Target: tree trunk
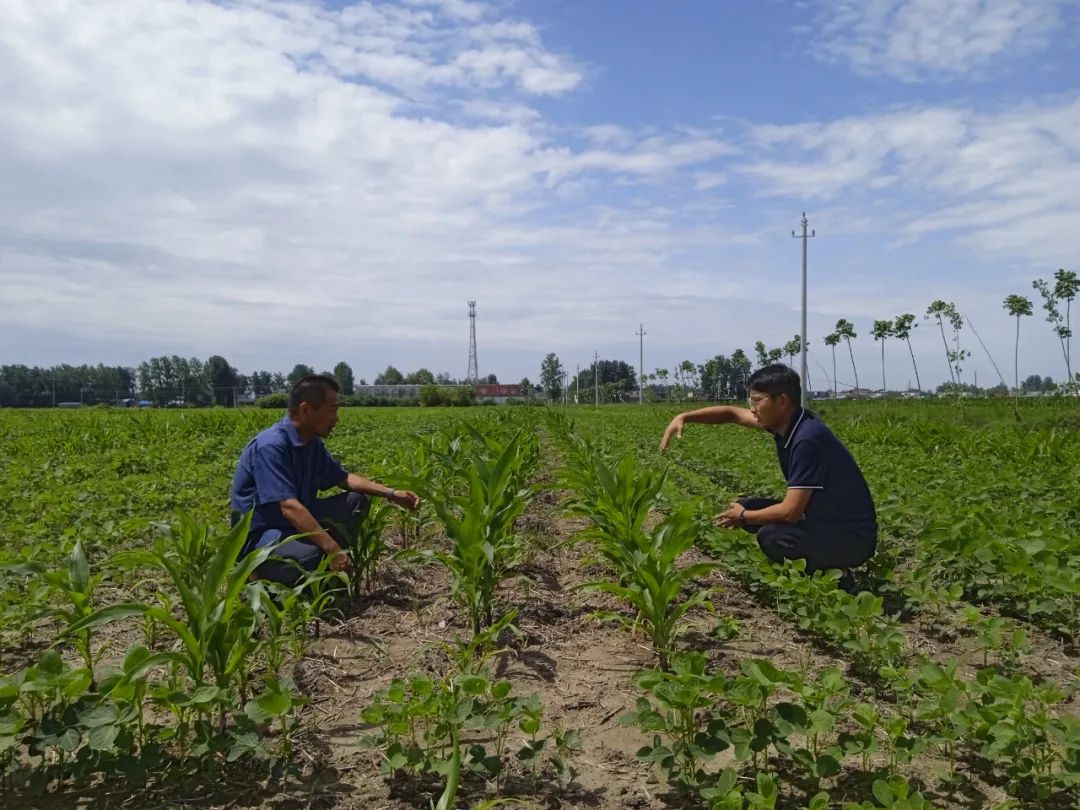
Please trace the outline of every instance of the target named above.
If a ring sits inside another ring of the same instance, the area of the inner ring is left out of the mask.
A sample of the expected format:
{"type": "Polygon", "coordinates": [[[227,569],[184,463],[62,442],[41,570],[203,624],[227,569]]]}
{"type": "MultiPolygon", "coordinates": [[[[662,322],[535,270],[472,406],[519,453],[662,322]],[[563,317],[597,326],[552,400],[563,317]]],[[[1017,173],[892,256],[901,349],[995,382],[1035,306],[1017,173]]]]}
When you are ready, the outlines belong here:
{"type": "Polygon", "coordinates": [[[954,373],[952,359],[949,352],[947,340],[944,331],[943,322],[939,314],[937,317],[945,351],[950,374],[950,379],[955,385],[956,379],[954,373]]]}
{"type": "Polygon", "coordinates": [[[914,355],[913,350],[910,343],[910,336],[906,340],[912,360],[917,383],[917,387],[921,396],[921,384],[914,355]]]}
{"type": "Polygon", "coordinates": [[[1016,315],[1016,333],[1014,353],[1014,390],[1018,397],[1019,388],[1018,365],[1019,331],[1020,333],[1020,315],[1016,315]]]}
{"type": "Polygon", "coordinates": [[[851,345],[850,338],[844,338],[849,348],[849,355],[852,363],[855,382],[856,398],[861,399],[861,393],[859,390],[859,382],[857,374],[857,370],[854,359],[851,345]]]}
{"type": "Polygon", "coordinates": [[[834,400],[838,398],[838,387],[836,365],[835,349],[835,345],[831,347],[832,351],[833,371],[833,378],[834,400]]]}
{"type": "Polygon", "coordinates": [[[883,338],[881,342],[881,358],[883,379],[882,396],[884,397],[887,390],[885,368],[885,339],[883,338]]]}
{"type": "Polygon", "coordinates": [[[1070,326],[1071,312],[1071,298],[1066,303],[1066,332],[1067,336],[1065,339],[1065,357],[1066,361],[1068,378],[1066,382],[1073,383],[1073,376],[1071,368],[1071,330],[1070,326]]]}

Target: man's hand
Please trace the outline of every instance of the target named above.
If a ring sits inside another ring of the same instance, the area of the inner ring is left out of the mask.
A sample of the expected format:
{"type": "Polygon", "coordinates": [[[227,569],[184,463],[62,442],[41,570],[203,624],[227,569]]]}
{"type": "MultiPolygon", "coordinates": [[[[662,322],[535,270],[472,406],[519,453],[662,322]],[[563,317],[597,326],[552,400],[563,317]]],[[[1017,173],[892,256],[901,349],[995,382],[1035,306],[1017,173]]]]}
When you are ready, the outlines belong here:
{"type": "Polygon", "coordinates": [[[730,504],[728,510],[715,516],[713,520],[716,525],[725,528],[733,529],[743,525],[740,518],[745,509],[741,504],[734,502],[730,504]]]}
{"type": "Polygon", "coordinates": [[[666,450],[673,436],[681,438],[683,431],[685,422],[682,413],[674,418],[665,430],[660,446],[661,451],[666,450]]]}
{"type": "Polygon", "coordinates": [[[352,569],[353,565],[351,559],[344,550],[339,547],[326,553],[330,558],[329,569],[336,572],[341,571],[348,571],[352,569]]]}
{"type": "Polygon", "coordinates": [[[410,491],[404,490],[395,490],[394,495],[388,499],[388,501],[409,511],[416,511],[420,505],[420,499],[418,495],[410,491]]]}

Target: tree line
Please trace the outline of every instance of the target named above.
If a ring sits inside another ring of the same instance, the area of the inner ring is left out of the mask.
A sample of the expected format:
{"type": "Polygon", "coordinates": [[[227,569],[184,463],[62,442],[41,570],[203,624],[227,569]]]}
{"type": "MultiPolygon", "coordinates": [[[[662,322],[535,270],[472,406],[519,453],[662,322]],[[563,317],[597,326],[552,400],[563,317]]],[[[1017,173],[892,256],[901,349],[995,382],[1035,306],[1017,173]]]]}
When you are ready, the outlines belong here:
{"type": "MultiPolygon", "coordinates": [[[[33,367],[17,364],[0,366],[0,407],[45,407],[73,404],[91,405],[102,403],[118,405],[144,401],[156,406],[233,406],[272,395],[286,393],[297,380],[316,372],[312,366],[297,363],[288,374],[261,369],[243,375],[221,355],[214,355],[205,360],[172,355],[153,357],[135,367],[61,364],[49,367],[33,367]]],[[[406,374],[389,365],[373,382],[377,385],[413,385],[457,386],[459,382],[446,373],[435,374],[424,368],[406,374]]],[[[343,395],[352,397],[357,386],[369,385],[363,378],[357,381],[350,365],[342,361],[324,373],[337,379],[343,395]]],[[[496,375],[490,375],[482,381],[496,383],[496,375]]]]}
{"type": "MultiPolygon", "coordinates": [[[[231,406],[288,390],[295,381],[316,371],[310,366],[297,363],[289,374],[260,370],[243,375],[220,354],[204,360],[173,355],[150,358],[135,367],[64,364],[45,368],[20,365],[0,365],[0,406],[38,407],[63,404],[128,403],[140,398],[154,405],[231,406]]],[[[620,360],[598,360],[571,378],[554,352],[542,359],[539,387],[526,378],[521,381],[523,399],[540,393],[553,402],[572,396],[578,401],[621,402],[633,397],[641,385],[652,399],[703,397],[717,399],[744,399],[747,383],[755,364],[741,347],[729,355],[719,354],[699,365],[686,359],[672,369],[659,368],[638,378],[636,368],[620,360]]],[[[966,325],[981,345],[983,340],[953,302],[934,300],[921,317],[940,333],[949,379],[936,389],[941,393],[973,389],[963,378],[963,366],[972,353],[961,337],[966,325]]],[[[1080,280],[1075,272],[1059,269],[1051,279],[1035,279],[1031,285],[1040,295],[1045,316],[1060,344],[1068,386],[1080,385],[1071,365],[1071,304],[1080,290],[1080,280]]],[[[914,313],[903,313],[889,319],[875,319],[868,333],[880,345],[882,393],[886,388],[886,342],[892,340],[902,341],[908,349],[918,392],[924,391],[910,337],[920,320],[914,313]]],[[[1001,304],[1008,316],[1016,318],[1012,392],[1054,390],[1053,381],[1034,374],[1020,381],[1020,320],[1035,313],[1031,298],[1010,293],[1001,304]]],[[[836,349],[843,342],[851,365],[856,397],[862,392],[852,344],[858,336],[854,323],[842,317],[822,342],[831,350],[833,396],[839,396],[836,349]]],[[[460,384],[447,373],[434,374],[424,367],[407,374],[390,365],[373,380],[374,385],[414,385],[447,388],[460,384]]],[[[768,349],[762,340],[754,344],[754,359],[759,367],[786,359],[791,366],[803,348],[798,334],[781,346],[768,349]]],[[[365,379],[356,380],[351,366],[344,360],[325,373],[337,379],[345,396],[352,396],[357,385],[367,386],[365,379]]],[[[1010,389],[994,358],[986,352],[1006,393],[1010,389]]],[[[497,377],[492,373],[480,381],[496,385],[497,377]]],[[[445,390],[437,397],[452,398],[445,390]]]]}
{"type": "MultiPolygon", "coordinates": [[[[578,401],[622,402],[634,395],[641,384],[653,399],[703,397],[713,399],[741,399],[747,395],[746,385],[755,364],[741,347],[728,356],[720,354],[701,364],[686,359],[672,369],[658,368],[637,378],[634,368],[620,361],[599,360],[567,381],[568,373],[555,353],[548,353],[540,367],[541,391],[550,401],[558,401],[572,396],[578,401]]],[[[962,332],[966,325],[985,350],[981,337],[952,301],[936,300],[930,303],[921,319],[939,331],[949,376],[948,381],[934,389],[939,393],[977,392],[977,388],[964,380],[963,366],[972,353],[962,342],[962,332]]],[[[1080,291],[1077,273],[1060,268],[1051,280],[1035,279],[1031,285],[1040,295],[1045,316],[1061,346],[1067,386],[1080,384],[1080,374],[1074,374],[1071,364],[1071,303],[1080,291]]],[[[911,340],[912,331],[919,326],[919,317],[913,313],[902,313],[890,319],[874,319],[868,334],[880,345],[882,394],[886,392],[886,341],[895,340],[905,343],[912,365],[918,394],[924,391],[911,340]]],[[[1009,294],[1001,304],[1008,315],[1016,318],[1012,392],[1048,392],[1058,388],[1051,378],[1030,375],[1020,382],[1020,319],[1034,313],[1033,301],[1019,294],[1009,294]]],[[[831,351],[832,366],[831,385],[834,398],[839,396],[836,350],[841,343],[846,347],[854,379],[852,390],[857,397],[867,390],[861,386],[852,343],[859,336],[853,322],[842,317],[822,341],[831,351]]],[[[799,334],[781,346],[770,348],[761,340],[754,344],[754,359],[758,368],[786,360],[792,367],[803,349],[799,334]]],[[[1011,391],[989,350],[985,352],[998,375],[1000,384],[988,390],[1001,394],[1011,391]]]]}

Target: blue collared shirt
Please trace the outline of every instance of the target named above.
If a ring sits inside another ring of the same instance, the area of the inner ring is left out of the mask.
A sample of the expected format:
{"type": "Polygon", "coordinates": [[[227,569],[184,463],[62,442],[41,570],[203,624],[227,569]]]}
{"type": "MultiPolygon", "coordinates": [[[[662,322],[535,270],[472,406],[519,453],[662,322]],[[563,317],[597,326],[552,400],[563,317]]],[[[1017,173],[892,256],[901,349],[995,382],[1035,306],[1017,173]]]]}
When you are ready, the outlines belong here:
{"type": "Polygon", "coordinates": [[[305,443],[286,414],[279,422],[256,435],[243,450],[234,475],[231,491],[231,509],[242,514],[255,507],[250,530],[253,535],[269,529],[280,529],[292,532],[293,528],[281,513],[280,502],[287,499],[296,499],[310,509],[317,497],[317,492],[345,483],[348,473],[325,448],[321,439],[317,437],[305,443]]]}
{"type": "Polygon", "coordinates": [[[784,435],[774,434],[779,462],[789,489],[814,489],[806,510],[806,519],[823,527],[862,537],[877,537],[876,513],[870,489],[857,463],[847,448],[814,413],[799,408],[784,435]]]}

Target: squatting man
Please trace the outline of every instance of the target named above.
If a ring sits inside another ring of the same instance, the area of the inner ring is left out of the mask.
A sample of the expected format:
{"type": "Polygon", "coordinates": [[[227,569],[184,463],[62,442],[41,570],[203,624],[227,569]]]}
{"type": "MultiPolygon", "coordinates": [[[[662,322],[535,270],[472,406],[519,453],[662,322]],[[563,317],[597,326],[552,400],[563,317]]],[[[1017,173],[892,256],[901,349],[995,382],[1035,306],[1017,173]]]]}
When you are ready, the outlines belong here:
{"type": "Polygon", "coordinates": [[[370,509],[370,497],[383,497],[398,506],[415,512],[421,501],[415,493],[383,486],[356,474],[347,472],[326,449],[323,443],[338,422],[339,386],[334,378],[324,375],[309,375],[296,382],[288,395],[288,412],[279,422],[256,435],[242,451],[233,479],[231,493],[232,518],[234,525],[249,511],[253,512],[243,556],[259,548],[281,544],[255,572],[258,577],[293,586],[328,557],[330,571],[348,571],[353,564],[345,549],[352,546],[359,525],[370,509]],[[327,498],[317,498],[317,492],[337,487],[346,491],[327,498]],[[307,535],[282,543],[285,539],[298,534],[307,535]]]}
{"type": "Polygon", "coordinates": [[[801,407],[801,382],[798,374],[783,364],[773,364],[760,369],[749,378],[749,407],[713,406],[676,415],[666,429],[661,442],[661,451],[668,447],[673,437],[681,437],[686,423],[732,424],[772,433],[780,465],[788,490],[783,500],[754,497],[741,498],[713,520],[724,528],[740,527],[755,534],[760,549],[770,560],[805,559],[807,572],[842,568],[841,587],[852,592],[855,588],[850,569],[865,563],[876,552],[877,524],[873,499],[862,472],[848,449],[816,415],[801,407]]]}

